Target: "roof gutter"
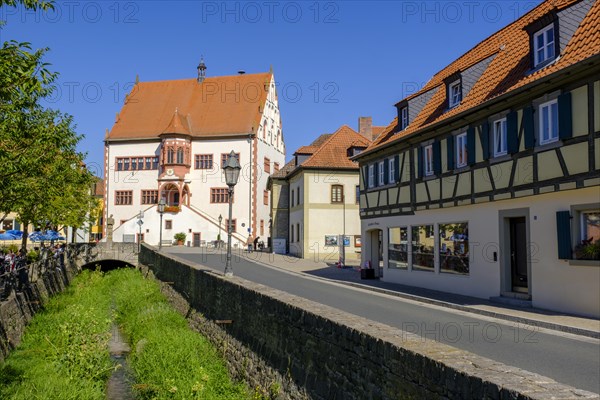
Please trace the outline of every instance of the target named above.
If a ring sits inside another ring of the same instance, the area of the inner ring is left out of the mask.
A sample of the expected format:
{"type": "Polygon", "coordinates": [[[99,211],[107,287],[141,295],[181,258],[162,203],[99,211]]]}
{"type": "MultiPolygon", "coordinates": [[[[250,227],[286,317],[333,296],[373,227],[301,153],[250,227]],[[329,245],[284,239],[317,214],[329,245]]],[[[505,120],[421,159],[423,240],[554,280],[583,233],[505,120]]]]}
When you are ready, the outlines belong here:
{"type": "Polygon", "coordinates": [[[589,74],[594,75],[593,69],[588,67],[600,63],[600,52],[586,59],[574,64],[570,65],[542,78],[533,81],[523,86],[498,96],[493,99],[470,108],[456,115],[450,119],[439,121],[420,130],[415,131],[411,134],[386,143],[387,145],[364,151],[360,154],[349,158],[354,161],[358,161],[369,155],[373,155],[388,149],[391,145],[406,142],[409,144],[420,141],[420,137],[423,133],[433,131],[441,126],[446,126],[454,123],[472,114],[495,105],[515,96],[529,91],[533,88],[542,84],[550,82],[564,75],[570,75],[573,71],[582,68],[589,69],[589,74]]]}

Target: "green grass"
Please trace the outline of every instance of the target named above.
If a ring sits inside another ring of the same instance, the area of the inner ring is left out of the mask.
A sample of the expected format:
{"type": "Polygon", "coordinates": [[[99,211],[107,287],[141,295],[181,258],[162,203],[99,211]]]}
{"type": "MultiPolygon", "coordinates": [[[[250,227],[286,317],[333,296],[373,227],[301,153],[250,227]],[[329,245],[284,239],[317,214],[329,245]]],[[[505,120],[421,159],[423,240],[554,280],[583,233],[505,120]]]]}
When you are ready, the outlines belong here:
{"type": "Polygon", "coordinates": [[[143,279],[139,271],[129,269],[114,271],[105,275],[98,272],[84,272],[74,280],[69,290],[49,301],[44,312],[38,314],[29,326],[21,344],[0,367],[0,399],[78,399],[105,399],[106,382],[114,368],[107,350],[111,324],[116,320],[127,337],[132,348],[128,363],[136,381],[134,388],[139,399],[239,399],[262,398],[258,391],[252,392],[244,383],[232,383],[224,363],[213,346],[205,338],[189,329],[187,321],[170,307],[155,282],[143,279]]]}
{"type": "Polygon", "coordinates": [[[213,346],[203,337],[190,330],[186,320],[169,306],[155,282],[141,279],[130,279],[134,275],[140,275],[136,270],[122,271],[130,285],[120,286],[116,293],[118,314],[117,319],[125,335],[129,337],[133,350],[129,358],[130,366],[136,375],[138,395],[144,399],[243,399],[250,398],[249,391],[245,385],[231,383],[224,363],[213,346]]]}
{"type": "Polygon", "coordinates": [[[105,383],[112,371],[112,366],[107,349],[110,323],[110,297],[107,282],[101,278],[100,274],[83,272],[62,295],[52,298],[44,311],[36,315],[27,329],[21,344],[0,367],[0,399],[75,399],[105,399],[105,383]]]}

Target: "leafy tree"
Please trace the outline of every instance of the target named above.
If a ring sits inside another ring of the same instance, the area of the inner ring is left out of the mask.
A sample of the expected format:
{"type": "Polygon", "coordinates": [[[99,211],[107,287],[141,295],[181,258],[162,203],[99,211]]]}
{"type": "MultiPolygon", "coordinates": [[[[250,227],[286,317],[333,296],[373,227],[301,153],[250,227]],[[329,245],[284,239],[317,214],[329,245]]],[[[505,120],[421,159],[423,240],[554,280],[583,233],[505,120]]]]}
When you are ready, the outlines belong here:
{"type": "MultiPolygon", "coordinates": [[[[47,49],[32,52],[29,43],[4,42],[0,51],[0,163],[3,167],[0,173],[0,212],[17,212],[25,227],[22,247],[26,246],[28,224],[82,226],[95,203],[91,191],[93,176],[85,167],[83,162],[85,155],[77,151],[76,147],[82,136],[76,134],[71,116],[58,111],[44,108],[40,105],[40,100],[49,95],[53,89],[52,85],[57,75],[48,71],[42,59],[47,49]]],[[[25,8],[46,10],[53,7],[51,2],[34,0],[0,0],[0,6],[16,6],[20,4],[25,8]]]]}

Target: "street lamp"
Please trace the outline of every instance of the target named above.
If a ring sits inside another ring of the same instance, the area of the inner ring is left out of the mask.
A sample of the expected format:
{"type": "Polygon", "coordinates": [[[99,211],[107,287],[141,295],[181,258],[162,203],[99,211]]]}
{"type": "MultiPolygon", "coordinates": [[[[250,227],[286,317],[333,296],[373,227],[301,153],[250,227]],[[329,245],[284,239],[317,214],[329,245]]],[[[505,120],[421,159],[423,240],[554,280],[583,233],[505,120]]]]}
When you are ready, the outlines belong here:
{"type": "Polygon", "coordinates": [[[218,218],[219,224],[219,228],[218,241],[217,245],[219,249],[221,247],[220,242],[221,244],[221,230],[222,218],[223,220],[221,213],[218,218]]]}
{"type": "Polygon", "coordinates": [[[161,198],[158,204],[157,208],[160,215],[160,219],[159,240],[159,250],[162,249],[162,236],[163,216],[165,209],[165,202],[164,198],[161,198]]]}
{"type": "Polygon", "coordinates": [[[227,253],[225,272],[225,277],[232,277],[233,275],[231,264],[231,249],[232,219],[232,199],[235,185],[236,185],[239,178],[241,167],[234,151],[232,150],[229,154],[223,168],[226,183],[228,186],[228,192],[229,214],[228,225],[227,230],[228,234],[227,253]]]}
{"type": "Polygon", "coordinates": [[[140,252],[141,248],[142,230],[143,221],[142,219],[144,215],[142,210],[140,212],[137,217],[138,219],[137,223],[139,226],[138,245],[138,253],[140,252]]]}

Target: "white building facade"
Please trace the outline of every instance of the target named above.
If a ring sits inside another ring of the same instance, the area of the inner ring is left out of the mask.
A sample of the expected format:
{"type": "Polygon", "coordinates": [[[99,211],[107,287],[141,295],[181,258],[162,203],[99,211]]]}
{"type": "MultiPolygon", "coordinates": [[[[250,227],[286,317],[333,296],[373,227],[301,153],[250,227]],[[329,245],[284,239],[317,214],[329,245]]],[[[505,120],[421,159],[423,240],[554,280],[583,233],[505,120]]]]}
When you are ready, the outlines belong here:
{"type": "Polygon", "coordinates": [[[249,236],[259,237],[267,243],[269,212],[267,185],[268,176],[285,161],[285,148],[273,73],[251,74],[206,78],[200,68],[198,79],[137,83],[128,97],[112,129],[105,138],[105,222],[113,220],[113,242],[130,242],[141,240],[153,245],[173,243],[175,233],[186,233],[185,246],[200,246],[218,239],[226,240],[228,216],[228,193],[221,166],[228,154],[232,151],[236,154],[242,167],[239,180],[234,189],[232,212],[233,243],[237,246],[245,245],[249,236]],[[158,200],[165,199],[166,205],[162,220],[157,208],[158,200]]]}

